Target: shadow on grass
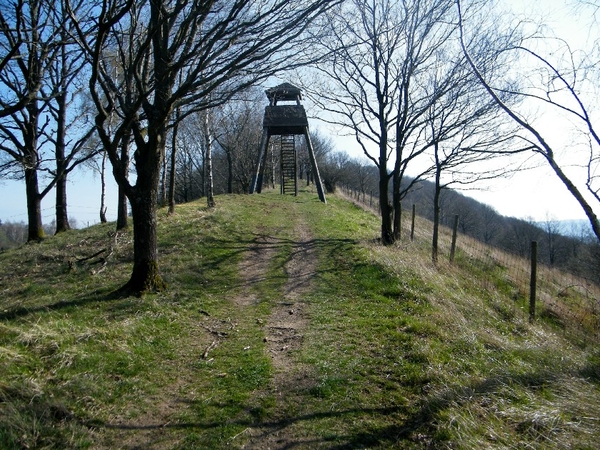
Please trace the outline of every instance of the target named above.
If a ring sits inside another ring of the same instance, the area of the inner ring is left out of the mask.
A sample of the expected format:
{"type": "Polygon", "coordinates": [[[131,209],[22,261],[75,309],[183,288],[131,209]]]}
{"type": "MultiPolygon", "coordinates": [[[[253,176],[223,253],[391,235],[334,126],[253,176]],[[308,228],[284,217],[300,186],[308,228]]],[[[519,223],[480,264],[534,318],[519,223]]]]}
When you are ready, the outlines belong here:
{"type": "MultiPolygon", "coordinates": [[[[198,282],[202,283],[206,281],[202,276],[210,277],[209,272],[215,273],[215,278],[233,266],[237,271],[237,265],[246,255],[257,264],[263,254],[269,255],[276,263],[270,266],[268,275],[261,270],[253,277],[239,277],[232,284],[228,284],[228,288],[248,287],[261,282],[283,281],[287,279],[285,268],[290,261],[305,252],[318,251],[317,260],[323,258],[330,258],[334,255],[346,251],[358,242],[352,239],[316,239],[298,240],[279,237],[273,234],[261,233],[254,233],[254,238],[250,240],[231,239],[231,240],[207,238],[203,243],[209,253],[216,256],[204,258],[201,264],[190,269],[199,272],[198,282]],[[288,254],[284,258],[280,256],[289,250],[288,254]]],[[[313,278],[325,273],[321,268],[313,267],[303,273],[303,277],[313,278]]]]}
{"type": "MultiPolygon", "coordinates": [[[[287,247],[292,249],[285,259],[279,258],[279,264],[270,272],[275,275],[246,279],[239,277],[237,283],[228,284],[228,288],[244,287],[266,281],[284,281],[287,277],[284,267],[297,253],[313,249],[318,249],[324,257],[328,258],[337,253],[347,250],[348,246],[356,245],[356,241],[349,239],[311,239],[304,241],[277,237],[271,234],[265,234],[255,233],[255,237],[251,240],[244,240],[234,239],[230,240],[206,238],[202,243],[214,257],[203,258],[201,264],[190,267],[192,277],[187,278],[188,288],[195,284],[205,287],[212,282],[204,277],[209,271],[214,274],[215,284],[221,283],[220,277],[226,268],[236,267],[242,256],[248,252],[272,252],[276,255],[287,247]]],[[[63,300],[50,304],[34,306],[9,308],[0,312],[0,321],[12,320],[34,314],[81,307],[96,302],[140,300],[136,297],[123,295],[120,287],[116,289],[101,289],[91,292],[87,292],[70,300],[63,300]]],[[[319,272],[316,267],[304,275],[314,277],[325,272],[319,272]]]]}
{"type": "Polygon", "coordinates": [[[97,302],[104,302],[114,300],[120,300],[115,295],[113,290],[99,290],[92,292],[88,292],[71,300],[62,300],[51,304],[27,307],[22,307],[10,308],[0,312],[0,321],[5,321],[12,320],[34,314],[57,311],[61,310],[82,307],[97,302]]]}
{"type": "MultiPolygon", "coordinates": [[[[224,422],[211,421],[201,422],[186,422],[180,423],[172,422],[152,424],[126,424],[120,423],[116,424],[93,420],[82,423],[91,428],[102,428],[126,431],[146,431],[170,429],[175,430],[188,430],[205,431],[216,430],[222,427],[234,425],[245,428],[254,428],[258,432],[250,438],[249,448],[253,448],[252,443],[270,435],[277,435],[287,428],[297,423],[306,422],[311,422],[330,419],[339,419],[343,421],[355,419],[364,415],[371,417],[393,415],[403,413],[404,407],[386,407],[382,408],[360,408],[335,411],[317,412],[274,420],[261,420],[249,409],[245,409],[249,416],[243,419],[231,420],[224,422]]],[[[284,445],[273,444],[274,448],[285,449],[298,447],[305,448],[309,443],[317,444],[330,443],[329,448],[364,448],[364,445],[394,442],[394,434],[387,436],[394,427],[382,430],[372,430],[368,433],[361,433],[355,436],[337,436],[331,433],[327,436],[321,437],[309,437],[297,442],[288,442],[284,445]],[[336,447],[335,442],[347,442],[341,446],[336,447]]]]}
{"type": "MultiPolygon", "coordinates": [[[[170,429],[207,431],[214,430],[221,427],[234,425],[255,430],[250,438],[249,447],[270,435],[284,437],[285,429],[296,424],[304,422],[308,423],[331,419],[339,419],[340,425],[332,424],[326,433],[318,436],[307,436],[290,443],[291,438],[283,439],[279,444],[272,442],[273,448],[284,449],[305,448],[312,443],[315,447],[342,450],[342,449],[407,447],[436,448],[444,443],[449,438],[443,433],[438,436],[440,419],[444,411],[453,408],[460,408],[469,403],[480,401],[484,397],[497,395],[504,386],[520,387],[533,392],[545,386],[560,383],[560,376],[550,371],[543,370],[524,374],[506,374],[488,378],[471,386],[454,386],[427,397],[416,404],[375,408],[353,408],[337,411],[321,411],[289,417],[261,420],[261,416],[252,413],[251,408],[238,408],[248,413],[244,418],[222,421],[176,422],[170,421],[156,424],[114,423],[92,420],[83,423],[88,427],[135,431],[170,429]],[[359,424],[364,417],[369,425],[348,427],[349,423],[359,424]],[[335,427],[353,430],[349,433],[335,432],[335,427]]],[[[194,401],[179,399],[181,403],[194,404],[194,401]]],[[[212,404],[217,408],[231,405],[212,404]]],[[[523,439],[528,439],[524,429],[523,439]]],[[[312,425],[312,429],[320,427],[312,425]]]]}

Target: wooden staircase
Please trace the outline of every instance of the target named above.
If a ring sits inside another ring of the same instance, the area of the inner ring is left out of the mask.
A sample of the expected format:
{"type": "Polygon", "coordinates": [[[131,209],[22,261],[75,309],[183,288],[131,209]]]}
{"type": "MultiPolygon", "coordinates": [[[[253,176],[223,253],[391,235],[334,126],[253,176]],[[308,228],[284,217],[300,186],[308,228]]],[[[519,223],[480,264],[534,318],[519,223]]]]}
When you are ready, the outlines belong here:
{"type": "Polygon", "coordinates": [[[295,147],[295,140],[294,135],[281,135],[281,194],[292,194],[298,196],[297,160],[297,153],[295,147]]]}

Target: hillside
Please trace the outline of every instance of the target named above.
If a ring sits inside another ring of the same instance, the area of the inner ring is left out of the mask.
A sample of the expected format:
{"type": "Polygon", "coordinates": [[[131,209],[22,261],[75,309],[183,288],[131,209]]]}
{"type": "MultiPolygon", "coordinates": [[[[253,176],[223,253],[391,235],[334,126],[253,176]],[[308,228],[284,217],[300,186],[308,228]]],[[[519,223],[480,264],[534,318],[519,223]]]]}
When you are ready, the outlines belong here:
{"type": "MultiPolygon", "coordinates": [[[[216,209],[208,211],[201,201],[178,206],[174,217],[159,212],[159,246],[161,271],[170,287],[166,292],[141,298],[113,299],[110,294],[127,280],[131,266],[131,234],[114,232],[112,224],[71,231],[43,242],[0,253],[0,448],[187,449],[249,448],[253,449],[314,448],[595,448],[600,438],[600,355],[594,333],[570,334],[562,313],[570,304],[545,312],[535,324],[529,324],[519,285],[501,265],[475,265],[465,249],[454,264],[431,265],[427,237],[430,223],[417,219],[417,238],[386,249],[377,243],[379,219],[340,197],[330,197],[326,206],[311,191],[296,198],[269,193],[250,196],[218,196],[216,209]]],[[[557,299],[566,303],[574,298],[573,288],[557,299]]]]}

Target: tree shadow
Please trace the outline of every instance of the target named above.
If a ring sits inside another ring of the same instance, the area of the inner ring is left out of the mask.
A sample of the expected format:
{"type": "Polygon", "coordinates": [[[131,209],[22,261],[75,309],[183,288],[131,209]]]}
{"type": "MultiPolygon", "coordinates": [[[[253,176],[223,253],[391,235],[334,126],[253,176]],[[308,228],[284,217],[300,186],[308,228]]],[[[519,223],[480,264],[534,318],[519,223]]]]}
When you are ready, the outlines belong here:
{"type": "MultiPolygon", "coordinates": [[[[51,422],[73,422],[90,429],[116,430],[123,433],[117,439],[125,439],[128,433],[150,433],[135,437],[140,448],[144,448],[142,440],[147,439],[150,444],[154,433],[168,439],[165,430],[180,430],[191,433],[211,433],[222,436],[220,429],[227,427],[229,434],[233,426],[252,431],[244,448],[260,448],[256,445],[269,441],[270,448],[284,449],[305,448],[327,448],[337,450],[368,448],[435,448],[460,446],[459,442],[451,442],[435,434],[439,431],[439,423],[444,421],[443,412],[451,408],[460,408],[490,396],[498,396],[503,387],[510,386],[535,391],[549,385],[560,383],[561,375],[545,369],[526,373],[509,373],[487,378],[472,385],[461,385],[451,386],[411,404],[376,407],[358,407],[339,410],[322,410],[290,416],[270,417],[263,412],[247,404],[239,404],[234,400],[224,403],[214,400],[208,404],[203,400],[188,399],[184,397],[172,399],[171,403],[180,403],[193,408],[197,406],[202,409],[229,410],[237,411],[230,418],[219,420],[206,419],[179,421],[171,416],[162,418],[153,423],[129,421],[125,422],[113,422],[95,418],[83,417],[62,407],[53,413],[44,415],[45,420],[51,422]],[[297,430],[282,440],[287,428],[304,423],[313,423],[305,429],[320,429],[318,422],[330,423],[326,433],[295,438],[297,430]],[[331,424],[331,418],[339,421],[331,424]]],[[[234,438],[231,436],[226,444],[230,445],[234,438]]],[[[529,438],[525,431],[522,439],[529,438]]],[[[538,439],[532,435],[530,439],[538,439]]]]}
{"type": "Polygon", "coordinates": [[[62,300],[51,304],[28,307],[16,307],[0,311],[0,321],[7,321],[39,313],[59,311],[65,309],[69,309],[81,307],[90,304],[98,302],[104,302],[118,299],[114,294],[115,291],[111,290],[103,289],[85,293],[70,300],[62,300]]]}
{"type": "MultiPolygon", "coordinates": [[[[286,264],[306,252],[318,250],[317,265],[320,258],[330,258],[333,254],[344,251],[344,247],[355,245],[357,241],[350,239],[314,239],[300,240],[281,237],[271,233],[253,233],[254,238],[245,240],[239,239],[223,239],[207,238],[203,243],[207,248],[220,251],[209,253],[215,256],[204,259],[201,265],[194,268],[201,273],[209,270],[217,273],[233,264],[238,264],[247,255],[266,253],[272,256],[275,263],[269,266],[269,275],[247,278],[241,276],[229,286],[233,288],[248,287],[259,282],[271,282],[286,279],[288,275],[285,271],[286,264]],[[280,258],[281,252],[288,248],[292,249],[285,258],[280,258]]],[[[316,266],[311,272],[303,274],[306,276],[317,277],[327,272],[316,266]]]]}

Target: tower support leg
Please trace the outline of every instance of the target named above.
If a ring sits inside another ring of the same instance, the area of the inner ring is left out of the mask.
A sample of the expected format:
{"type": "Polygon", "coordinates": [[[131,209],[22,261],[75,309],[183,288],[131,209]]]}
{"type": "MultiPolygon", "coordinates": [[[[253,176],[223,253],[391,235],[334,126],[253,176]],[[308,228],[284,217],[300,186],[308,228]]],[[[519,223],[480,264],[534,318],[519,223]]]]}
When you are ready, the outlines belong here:
{"type": "Polygon", "coordinates": [[[319,198],[323,203],[327,203],[324,192],[322,182],[315,157],[314,150],[310,137],[308,127],[305,127],[304,135],[306,140],[307,145],[315,184],[316,185],[319,198]]]}

